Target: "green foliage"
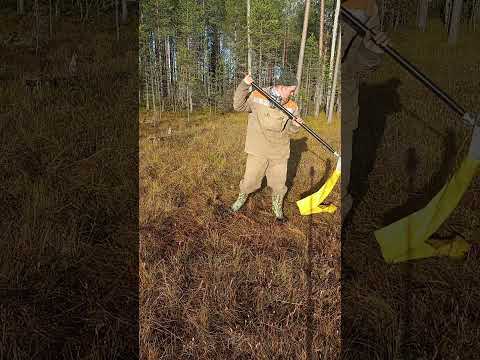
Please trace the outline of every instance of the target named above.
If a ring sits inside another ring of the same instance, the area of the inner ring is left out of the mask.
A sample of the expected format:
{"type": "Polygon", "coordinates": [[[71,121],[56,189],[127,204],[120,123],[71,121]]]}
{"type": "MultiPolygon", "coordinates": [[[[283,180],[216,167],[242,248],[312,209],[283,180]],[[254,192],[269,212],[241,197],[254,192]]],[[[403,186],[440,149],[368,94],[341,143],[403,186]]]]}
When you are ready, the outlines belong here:
{"type": "MultiPolygon", "coordinates": [[[[144,86],[155,82],[158,93],[154,97],[156,102],[160,101],[160,91],[164,96],[163,101],[173,110],[188,109],[188,92],[193,98],[193,103],[199,106],[206,103],[226,109],[230,108],[231,95],[239,80],[247,69],[247,8],[245,2],[232,0],[147,0],[140,2],[141,14],[139,29],[139,36],[141,72],[143,91],[143,101],[147,100],[152,89],[152,85],[144,86]],[[157,63],[155,69],[150,65],[157,63]]],[[[303,20],[304,2],[289,0],[251,0],[251,38],[255,79],[262,85],[267,85],[273,75],[273,68],[282,64],[282,58],[285,51],[285,65],[296,72],[303,20]]],[[[308,40],[305,57],[305,65],[315,67],[318,62],[319,0],[312,1],[308,40]]],[[[325,4],[325,46],[329,46],[328,39],[333,18],[334,0],[327,0],[325,4]]],[[[318,77],[318,70],[310,76],[318,77]]],[[[312,87],[316,80],[311,78],[312,87]]]]}

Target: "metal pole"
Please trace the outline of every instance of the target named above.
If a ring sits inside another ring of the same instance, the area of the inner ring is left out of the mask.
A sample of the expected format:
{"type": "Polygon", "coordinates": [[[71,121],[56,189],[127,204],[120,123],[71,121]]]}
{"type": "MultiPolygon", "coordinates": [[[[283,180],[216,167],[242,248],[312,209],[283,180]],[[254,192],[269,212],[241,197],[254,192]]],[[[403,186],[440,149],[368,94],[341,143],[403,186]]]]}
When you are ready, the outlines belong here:
{"type": "MultiPolygon", "coordinates": [[[[279,103],[267,93],[256,84],[254,82],[250,85],[255,89],[264,96],[270,101],[279,109],[285,113],[289,118],[295,121],[295,116],[282,105],[279,103]]],[[[311,135],[318,141],[328,149],[331,153],[337,157],[340,157],[340,154],[336,152],[334,148],[332,147],[324,140],[313,130],[306,124],[300,123],[301,126],[311,135]]]]}

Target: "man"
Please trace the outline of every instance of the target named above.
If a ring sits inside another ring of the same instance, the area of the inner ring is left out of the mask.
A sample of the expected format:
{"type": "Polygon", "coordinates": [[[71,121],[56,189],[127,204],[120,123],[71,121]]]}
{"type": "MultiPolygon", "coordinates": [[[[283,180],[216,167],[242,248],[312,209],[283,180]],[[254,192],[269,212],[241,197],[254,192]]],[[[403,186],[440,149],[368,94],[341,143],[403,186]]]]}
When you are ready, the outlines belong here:
{"type": "Polygon", "coordinates": [[[369,33],[364,36],[357,32],[357,28],[342,19],[342,62],[341,75],[342,87],[341,93],[342,99],[342,175],[341,179],[342,209],[342,219],[346,217],[353,204],[353,198],[349,191],[350,176],[352,156],[353,135],[358,126],[359,104],[358,100],[359,82],[360,72],[373,71],[380,65],[382,55],[384,51],[376,44],[385,46],[389,44],[389,40],[384,33],[380,32],[380,23],[378,9],[375,0],[343,0],[342,5],[368,27],[377,34],[373,40],[369,33]]]}
{"type": "Polygon", "coordinates": [[[298,105],[289,98],[294,94],[297,84],[297,80],[294,74],[287,71],[283,71],[275,85],[264,90],[268,93],[286,108],[295,116],[296,120],[290,120],[282,111],[278,109],[265,97],[257,91],[249,92],[249,88],[253,81],[252,77],[248,75],[244,78],[235,91],[233,105],[235,111],[249,112],[245,148],[247,156],[245,173],[240,183],[240,194],[230,209],[234,212],[240,210],[246,201],[249,194],[260,188],[263,178],[266,174],[268,186],[272,189],[272,210],[277,221],[281,223],[286,221],[283,212],[283,199],[287,191],[286,183],[287,171],[287,164],[290,154],[290,136],[298,132],[303,121],[299,116],[298,105]]]}

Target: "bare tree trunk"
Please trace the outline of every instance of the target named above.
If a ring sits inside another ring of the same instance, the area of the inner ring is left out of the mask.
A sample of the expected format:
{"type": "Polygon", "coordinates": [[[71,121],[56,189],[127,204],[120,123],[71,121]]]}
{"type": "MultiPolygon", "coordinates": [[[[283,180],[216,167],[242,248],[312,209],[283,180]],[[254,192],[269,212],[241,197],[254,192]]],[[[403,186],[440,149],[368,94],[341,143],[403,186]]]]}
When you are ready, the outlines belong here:
{"type": "MultiPolygon", "coordinates": [[[[330,84],[330,80],[334,66],[335,54],[336,48],[336,44],[338,29],[338,23],[340,7],[340,0],[336,0],[336,7],[335,11],[333,29],[332,42],[330,55],[329,74],[328,79],[330,84]]],[[[331,96],[327,98],[327,109],[331,108],[330,107],[330,102],[331,96]]]]}
{"type": "Polygon", "coordinates": [[[161,114],[159,114],[161,111],[161,98],[159,95],[159,81],[158,72],[158,68],[156,67],[157,70],[155,71],[154,78],[155,88],[156,98],[158,98],[159,106],[159,110],[157,114],[155,116],[156,121],[157,119],[160,120],[161,116],[161,114]]]}
{"type": "Polygon", "coordinates": [[[146,101],[146,105],[147,111],[150,110],[149,96],[148,85],[149,74],[148,73],[148,57],[147,55],[146,60],[144,66],[144,77],[145,81],[144,85],[144,89],[146,101]]]}
{"type": "MultiPolygon", "coordinates": [[[[402,7],[397,5],[395,9],[394,24],[394,29],[396,32],[400,23],[401,11],[402,7]]],[[[424,1],[429,1],[427,0],[421,0],[424,1]]]]}
{"type": "Polygon", "coordinates": [[[52,0],[49,0],[49,37],[51,40],[53,31],[52,16],[52,0]]]}
{"type": "Polygon", "coordinates": [[[323,48],[324,26],[324,8],[325,0],[320,0],[320,15],[319,36],[319,40],[318,44],[319,50],[318,60],[319,58],[318,65],[319,65],[318,70],[316,90],[315,103],[315,117],[318,117],[320,109],[321,103],[321,83],[323,83],[323,68],[324,64],[323,53],[323,48]]]}
{"type": "MultiPolygon", "coordinates": [[[[152,103],[153,111],[155,114],[156,110],[155,91],[154,78],[155,70],[155,66],[154,68],[155,63],[154,61],[152,62],[151,60],[150,65],[151,63],[150,70],[150,79],[152,94],[151,92],[152,99],[152,103]]],[[[153,56],[154,58],[154,53],[153,56]]],[[[151,55],[152,57],[152,54],[151,55]]]]}
{"type": "Polygon", "coordinates": [[[193,106],[192,95],[191,90],[189,96],[189,101],[190,113],[193,112],[193,106]]]}
{"type": "Polygon", "coordinates": [[[341,46],[341,35],[339,31],[338,36],[338,49],[337,51],[335,67],[333,71],[334,75],[333,78],[332,89],[330,99],[330,105],[328,113],[328,118],[327,122],[330,124],[331,123],[333,119],[333,115],[335,100],[336,90],[336,86],[338,78],[338,71],[340,66],[341,50],[340,52],[341,46]]]}
{"type": "Polygon", "coordinates": [[[266,80],[267,82],[267,86],[271,86],[273,81],[273,64],[270,62],[268,62],[267,69],[267,76],[266,80]]]}
{"type": "Polygon", "coordinates": [[[150,109],[149,97],[148,88],[148,76],[146,76],[145,79],[145,90],[146,104],[146,108],[148,112],[150,109]]]}
{"type": "Polygon", "coordinates": [[[39,7],[38,0],[35,0],[34,4],[35,20],[35,25],[36,43],[36,55],[38,55],[39,45],[39,33],[40,27],[39,14],[39,7]]]}
{"type": "MultiPolygon", "coordinates": [[[[342,105],[341,96],[341,86],[340,89],[339,96],[337,98],[337,113],[340,114],[341,114],[341,103],[342,105]]],[[[341,80],[339,80],[339,84],[341,84],[341,80]]],[[[341,77],[341,72],[340,74],[340,79],[341,77]]],[[[341,120],[341,117],[340,118],[341,120]]]]}
{"type": "MultiPolygon", "coordinates": [[[[190,80],[191,82],[190,68],[187,68],[187,78],[186,101],[188,116],[188,121],[190,118],[190,113],[192,112],[191,105],[191,95],[190,80]]],[[[187,39],[187,49],[190,54],[191,49],[190,48],[190,39],[187,39]]]]}
{"type": "Polygon", "coordinates": [[[453,3],[452,12],[449,31],[448,42],[450,44],[454,44],[457,42],[460,29],[461,17],[462,14],[463,0],[453,0],[453,3]]]}
{"type": "MultiPolygon", "coordinates": [[[[322,80],[320,85],[319,96],[319,102],[320,106],[324,104],[324,99],[326,84],[326,80],[324,76],[325,68],[325,61],[323,61],[322,68],[322,80]]],[[[320,111],[318,115],[318,116],[320,115],[320,111]]]]}
{"type": "Polygon", "coordinates": [[[78,0],[78,2],[80,10],[80,19],[83,20],[84,18],[84,12],[83,5],[81,0],[78,0]]]}
{"type": "Polygon", "coordinates": [[[258,83],[261,85],[259,86],[263,86],[262,77],[262,48],[260,45],[259,53],[258,70],[258,83]]]}
{"type": "Polygon", "coordinates": [[[422,31],[422,32],[426,30],[428,18],[428,14],[429,0],[418,0],[417,13],[417,25],[420,31],[422,31]]]}
{"type": "Polygon", "coordinates": [[[170,66],[171,68],[170,56],[170,52],[169,39],[167,35],[165,38],[165,48],[166,64],[165,68],[166,68],[167,91],[167,95],[170,101],[172,92],[171,87],[171,71],[170,66]]]}
{"type": "MultiPolygon", "coordinates": [[[[157,60],[157,56],[158,46],[159,45],[158,41],[155,41],[155,47],[152,51],[153,61],[153,84],[155,85],[152,89],[153,95],[153,99],[157,99],[157,97],[160,101],[160,89],[159,91],[160,85],[159,77],[158,73],[162,71],[157,60]]],[[[155,108],[155,104],[154,102],[154,106],[155,108]]]]}
{"type": "Polygon", "coordinates": [[[19,15],[23,15],[25,13],[24,0],[17,0],[17,14],[19,15]]]}
{"type": "Polygon", "coordinates": [[[118,42],[119,40],[119,22],[118,5],[118,0],[115,0],[115,12],[116,30],[116,38],[118,42]]]}
{"type": "Polygon", "coordinates": [[[122,8],[121,22],[125,24],[127,21],[128,15],[127,0],[122,0],[121,2],[122,8]]]}
{"type": "Polygon", "coordinates": [[[447,32],[450,27],[451,12],[452,6],[452,0],[445,0],[444,15],[444,24],[447,30],[447,32]]]}
{"type": "Polygon", "coordinates": [[[88,0],[85,0],[85,13],[83,19],[84,23],[87,19],[89,14],[89,10],[90,8],[88,0]]]}
{"type": "Polygon", "coordinates": [[[286,52],[287,48],[286,46],[288,30],[288,22],[286,25],[284,39],[283,44],[282,61],[282,68],[284,68],[286,60],[286,52]]]}
{"type": "Polygon", "coordinates": [[[472,27],[474,32],[476,29],[476,24],[478,17],[480,0],[474,0],[472,5],[472,9],[470,19],[470,24],[472,27]]]}
{"type": "Polygon", "coordinates": [[[381,0],[380,15],[380,31],[384,32],[384,25],[385,11],[386,5],[385,7],[386,0],[381,0]]]}
{"type": "Polygon", "coordinates": [[[310,84],[310,74],[311,60],[309,60],[306,73],[306,93],[305,100],[306,98],[305,105],[305,111],[304,116],[306,116],[308,115],[308,111],[310,100],[310,90],[309,92],[310,84]]]}
{"type": "Polygon", "coordinates": [[[250,31],[250,19],[251,13],[250,4],[250,0],[247,0],[247,41],[248,51],[247,58],[248,74],[252,74],[252,49],[250,31]]]}
{"type": "Polygon", "coordinates": [[[298,85],[295,91],[296,96],[299,92],[301,85],[302,72],[304,55],[307,33],[310,4],[310,0],[305,0],[305,12],[304,17],[302,34],[300,51],[299,56],[296,76],[298,83],[298,85]]]}

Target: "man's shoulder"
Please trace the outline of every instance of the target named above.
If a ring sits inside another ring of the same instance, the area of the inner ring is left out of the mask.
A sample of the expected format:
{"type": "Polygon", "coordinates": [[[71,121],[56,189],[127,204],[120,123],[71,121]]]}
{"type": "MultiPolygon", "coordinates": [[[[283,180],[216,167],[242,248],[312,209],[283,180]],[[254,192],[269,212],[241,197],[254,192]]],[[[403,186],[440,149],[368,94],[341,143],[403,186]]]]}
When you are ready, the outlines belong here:
{"type": "Polygon", "coordinates": [[[250,99],[251,98],[254,103],[262,105],[268,106],[270,105],[270,101],[262,94],[259,91],[255,90],[251,93],[250,99]]]}

